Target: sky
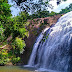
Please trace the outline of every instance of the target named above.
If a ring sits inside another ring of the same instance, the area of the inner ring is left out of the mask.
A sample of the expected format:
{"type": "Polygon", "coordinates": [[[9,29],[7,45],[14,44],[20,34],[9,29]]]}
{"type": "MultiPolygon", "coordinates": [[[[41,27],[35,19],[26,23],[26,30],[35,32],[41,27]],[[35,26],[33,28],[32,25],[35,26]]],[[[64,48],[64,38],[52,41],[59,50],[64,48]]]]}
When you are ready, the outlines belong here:
{"type": "Polygon", "coordinates": [[[63,9],[68,6],[72,3],[72,0],[67,0],[66,2],[62,2],[61,4],[57,6],[55,4],[55,8],[53,10],[54,12],[58,12],[62,10],[60,9],[63,9]]]}
{"type": "MultiPolygon", "coordinates": [[[[18,15],[20,11],[19,7],[15,6],[13,6],[9,9],[11,9],[11,12],[13,16],[17,16],[18,15]]],[[[13,2],[10,0],[8,0],[8,2],[10,5],[14,5],[15,4],[14,0],[13,2]]]]}
{"type": "MultiPolygon", "coordinates": [[[[70,3],[72,3],[72,0],[68,0],[64,2],[62,1],[60,5],[59,3],[58,7],[56,3],[58,1],[56,0],[52,0],[48,3],[51,4],[55,7],[52,9],[48,8],[47,11],[48,9],[51,13],[51,11],[58,12],[62,10],[60,9],[63,9],[68,6],[69,6],[70,3]]],[[[15,6],[13,8],[13,6],[9,9],[11,9],[11,12],[13,16],[17,16],[18,15],[20,11],[19,7],[15,6]]],[[[8,0],[8,3],[12,5],[16,3],[13,1],[13,2],[10,0],[8,0]]],[[[43,0],[45,1],[47,0],[43,0]]]]}

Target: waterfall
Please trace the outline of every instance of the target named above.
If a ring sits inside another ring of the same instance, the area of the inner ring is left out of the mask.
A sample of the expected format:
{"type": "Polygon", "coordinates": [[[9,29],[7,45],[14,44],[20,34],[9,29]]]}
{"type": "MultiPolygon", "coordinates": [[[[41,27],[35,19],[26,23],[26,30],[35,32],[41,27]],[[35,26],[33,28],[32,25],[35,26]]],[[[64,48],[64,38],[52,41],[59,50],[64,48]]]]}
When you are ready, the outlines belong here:
{"type": "Polygon", "coordinates": [[[34,65],[34,63],[35,57],[33,57],[37,54],[36,53],[38,46],[42,39],[44,35],[44,34],[48,29],[47,27],[46,29],[42,31],[42,32],[37,39],[35,45],[34,43],[33,51],[31,55],[30,60],[28,64],[30,65],[34,65]]]}
{"type": "Polygon", "coordinates": [[[72,72],[72,11],[68,13],[61,17],[56,24],[48,29],[46,29],[40,34],[35,43],[33,49],[28,65],[30,66],[37,67],[38,70],[46,69],[47,71],[47,69],[51,70],[55,70],[55,72],[57,71],[58,72],[72,72]]]}

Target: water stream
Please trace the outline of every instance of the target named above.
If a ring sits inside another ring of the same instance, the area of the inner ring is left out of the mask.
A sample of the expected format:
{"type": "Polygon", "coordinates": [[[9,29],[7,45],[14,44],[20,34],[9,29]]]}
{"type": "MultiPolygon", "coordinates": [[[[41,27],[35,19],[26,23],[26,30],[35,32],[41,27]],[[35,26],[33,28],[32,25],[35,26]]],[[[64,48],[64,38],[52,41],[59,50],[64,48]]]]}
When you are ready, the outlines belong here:
{"type": "Polygon", "coordinates": [[[47,71],[52,72],[72,72],[72,11],[68,13],[61,17],[56,24],[52,27],[48,29],[47,28],[43,31],[42,32],[37,39],[34,45],[32,53],[29,61],[28,66],[32,67],[36,67],[38,71],[42,71],[47,72],[47,71]]]}

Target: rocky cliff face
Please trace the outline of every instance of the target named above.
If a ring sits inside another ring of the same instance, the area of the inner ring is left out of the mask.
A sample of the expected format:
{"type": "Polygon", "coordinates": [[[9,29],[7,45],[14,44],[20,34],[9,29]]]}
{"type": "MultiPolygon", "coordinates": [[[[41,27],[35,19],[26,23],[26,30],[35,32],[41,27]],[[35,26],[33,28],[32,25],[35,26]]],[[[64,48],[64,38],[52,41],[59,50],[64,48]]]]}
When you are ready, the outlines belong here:
{"type": "Polygon", "coordinates": [[[31,20],[28,20],[28,22],[30,22],[29,26],[27,28],[29,32],[29,37],[25,39],[26,43],[26,48],[29,48],[27,49],[32,48],[33,45],[37,37],[44,28],[49,27],[57,22],[57,21],[62,15],[60,13],[59,15],[55,15],[50,17],[43,18],[39,18],[31,20]]]}
{"type": "Polygon", "coordinates": [[[28,62],[31,52],[33,46],[37,37],[41,32],[44,28],[49,27],[57,22],[57,20],[63,15],[61,14],[57,14],[59,15],[55,15],[50,17],[43,18],[39,18],[31,20],[28,20],[29,24],[30,23],[28,27],[27,28],[28,32],[29,30],[29,37],[27,38],[25,38],[26,46],[24,53],[21,58],[23,58],[23,60],[24,62],[22,63],[26,64],[28,62]],[[25,61],[24,59],[25,56],[25,61]]]}

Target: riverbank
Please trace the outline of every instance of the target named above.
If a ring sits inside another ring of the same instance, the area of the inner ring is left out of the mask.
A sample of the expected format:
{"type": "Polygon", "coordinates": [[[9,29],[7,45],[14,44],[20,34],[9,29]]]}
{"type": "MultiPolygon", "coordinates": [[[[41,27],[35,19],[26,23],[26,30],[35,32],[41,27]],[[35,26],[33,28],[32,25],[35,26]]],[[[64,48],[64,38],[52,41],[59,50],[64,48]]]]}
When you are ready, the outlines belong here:
{"type": "Polygon", "coordinates": [[[33,72],[22,68],[21,67],[21,66],[0,66],[0,72],[33,72]]]}

